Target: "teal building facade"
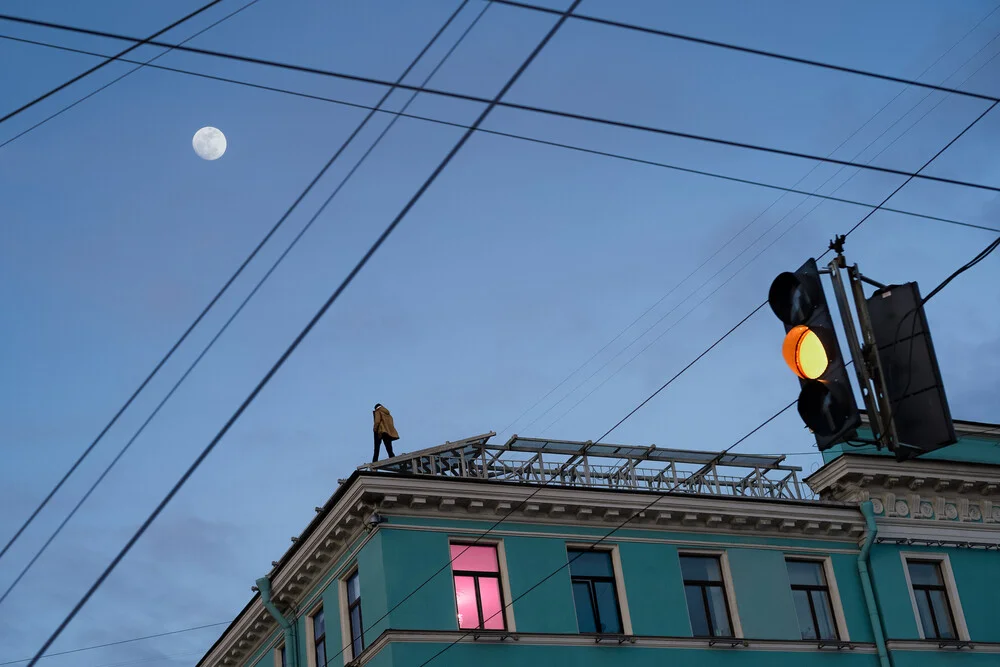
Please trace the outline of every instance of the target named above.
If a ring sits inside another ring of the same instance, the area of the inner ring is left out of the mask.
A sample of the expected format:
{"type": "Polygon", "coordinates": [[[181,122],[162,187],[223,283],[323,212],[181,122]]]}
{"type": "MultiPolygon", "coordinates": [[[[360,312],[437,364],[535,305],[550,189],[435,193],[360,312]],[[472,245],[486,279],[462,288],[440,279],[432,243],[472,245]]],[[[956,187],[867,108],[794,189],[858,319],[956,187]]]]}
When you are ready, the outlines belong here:
{"type": "Polygon", "coordinates": [[[416,452],[360,469],[342,484],[267,575],[257,580],[257,593],[198,664],[202,667],[425,667],[681,665],[899,667],[1000,665],[1000,497],[1000,426],[956,422],[961,441],[927,457],[900,463],[881,453],[849,446],[825,452],[825,465],[804,480],[779,457],[713,454],[656,448],[522,439],[491,445],[489,434],[416,452]]]}

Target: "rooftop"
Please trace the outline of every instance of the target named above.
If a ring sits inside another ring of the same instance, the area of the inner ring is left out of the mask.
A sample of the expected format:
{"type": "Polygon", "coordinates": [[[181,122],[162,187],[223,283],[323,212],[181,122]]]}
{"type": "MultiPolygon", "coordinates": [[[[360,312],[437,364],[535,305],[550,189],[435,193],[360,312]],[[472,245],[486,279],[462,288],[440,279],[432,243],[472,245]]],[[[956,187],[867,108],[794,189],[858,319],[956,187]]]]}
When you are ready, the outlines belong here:
{"type": "Polygon", "coordinates": [[[560,487],[691,493],[712,495],[768,498],[805,499],[815,497],[797,478],[802,468],[784,463],[784,456],[749,454],[728,454],[647,446],[526,438],[515,435],[502,444],[490,442],[496,433],[490,432],[360,466],[357,470],[457,478],[480,479],[560,487]]]}

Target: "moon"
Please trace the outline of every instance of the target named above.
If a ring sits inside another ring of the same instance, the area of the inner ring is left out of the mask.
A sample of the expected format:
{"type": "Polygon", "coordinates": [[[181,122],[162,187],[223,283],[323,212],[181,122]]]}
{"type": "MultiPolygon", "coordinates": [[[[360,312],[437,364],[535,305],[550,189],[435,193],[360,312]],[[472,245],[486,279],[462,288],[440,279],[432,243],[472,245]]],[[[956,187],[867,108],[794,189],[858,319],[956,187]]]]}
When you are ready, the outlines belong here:
{"type": "Polygon", "coordinates": [[[207,126],[198,130],[193,137],[192,142],[193,148],[196,154],[201,158],[205,160],[215,160],[221,157],[225,152],[227,148],[227,141],[225,135],[215,127],[207,126]]]}

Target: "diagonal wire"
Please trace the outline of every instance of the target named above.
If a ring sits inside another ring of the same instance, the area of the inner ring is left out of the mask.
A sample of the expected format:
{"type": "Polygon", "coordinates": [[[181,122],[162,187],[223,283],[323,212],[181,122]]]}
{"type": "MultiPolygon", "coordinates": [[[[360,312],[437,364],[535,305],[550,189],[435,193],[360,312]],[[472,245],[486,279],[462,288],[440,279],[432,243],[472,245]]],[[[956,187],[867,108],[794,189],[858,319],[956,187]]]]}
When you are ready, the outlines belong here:
{"type": "MultiPolygon", "coordinates": [[[[766,301],[753,310],[692,362],[644,400],[594,442],[599,442],[609,435],[640,410],[696,362],[764,307],[766,301]]],[[[475,545],[504,521],[520,509],[538,493],[547,486],[548,482],[538,486],[524,499],[486,530],[478,535],[468,546],[475,545]]],[[[793,401],[725,449],[719,456],[723,456],[791,408],[798,401],[793,401]]],[[[994,103],[967,126],[918,170],[923,170],[985,116],[997,104],[994,103]]],[[[664,496],[658,496],[643,509],[636,512],[614,528],[599,540],[588,547],[590,551],[658,502],[664,496]]],[[[506,608],[532,591],[566,567],[574,560],[585,552],[581,552],[505,605],[490,618],[502,613],[506,608]]],[[[389,610],[386,615],[409,599],[425,585],[451,565],[452,559],[389,610]]],[[[419,667],[424,667],[437,657],[476,631],[473,628],[422,663],[419,667]]],[[[884,199],[883,203],[897,193],[910,180],[907,180],[884,199]]],[[[872,215],[873,210],[851,229],[852,233],[872,215]]]]}
{"type": "MultiPolygon", "coordinates": [[[[375,144],[382,138],[391,126],[390,124],[344,178],[324,203],[260,280],[253,289],[195,359],[122,448],[105,468],[98,477],[28,562],[0,597],[0,604],[2,604],[86,501],[103,481],[136,440],[183,383],[256,293],[322,212],[373,149],[375,144]]],[[[451,23],[466,6],[470,0],[463,0],[446,22],[411,63],[400,77],[400,81],[407,76],[451,23]]],[[[328,169],[376,113],[372,110],[327,163],[320,176],[328,169]]],[[[305,195],[319,179],[318,175],[296,202],[300,202],[305,195]]],[[[379,105],[386,102],[391,90],[379,101],[379,105]]],[[[90,451],[89,448],[77,462],[78,465],[90,451]]],[[[279,223],[283,221],[295,206],[293,205],[279,223]]],[[[35,517],[42,506],[31,516],[35,517]]],[[[46,500],[54,495],[54,489],[46,500]]],[[[62,482],[70,475],[67,473],[62,482]]],[[[194,325],[187,329],[189,333],[194,325]]]]}
{"type": "MultiPolygon", "coordinates": [[[[727,285],[744,270],[778,242],[782,238],[803,221],[822,204],[827,200],[821,199],[808,211],[801,216],[719,285],[651,341],[592,389],[556,419],[545,427],[543,434],[568,415],[591,396],[671,331],[702,305],[727,285]]],[[[556,403],[529,423],[529,427],[575,392],[609,365],[623,353],[644,337],[651,330],[668,317],[724,271],[787,218],[805,201],[803,201],[780,218],[752,242],[742,251],[725,264],[684,299],[665,313],[624,348],[608,360],[556,403]]],[[[933,93],[929,92],[905,113],[856,154],[853,159],[857,159],[870,148],[912,111],[918,107],[933,93]]],[[[872,160],[876,159],[880,156],[931,113],[943,102],[942,98],[919,118],[875,155],[872,160]]],[[[842,172],[844,168],[842,167],[817,188],[817,192],[842,172]]],[[[982,52],[985,46],[956,69],[955,74],[982,52]]],[[[855,172],[832,192],[835,192],[846,186],[859,172],[855,172]]],[[[995,55],[964,80],[967,81],[996,57],[995,55]]],[[[887,210],[880,207],[892,197],[892,194],[878,205],[874,206],[873,213],[877,210],[887,210]]],[[[685,281],[681,281],[665,298],[685,281]]],[[[938,155],[949,147],[949,143],[938,155]]],[[[690,278],[694,271],[683,280],[690,278]]],[[[998,39],[996,37],[986,45],[998,39]]],[[[934,157],[922,169],[933,161],[934,157]]]]}
{"type": "Polygon", "coordinates": [[[217,4],[223,0],[212,0],[203,6],[144,39],[130,40],[135,42],[133,45],[112,56],[36,98],[24,104],[18,108],[0,117],[0,123],[4,122],[93,73],[133,51],[145,44],[152,44],[153,40],[217,4]]]}
{"type": "MultiPolygon", "coordinates": [[[[172,354],[190,331],[189,329],[127,401],[51,490],[3,547],[0,551],[0,560],[2,558],[90,453],[172,354]]],[[[1,148],[112,85],[169,52],[166,51],[132,69],[32,126],[0,145],[1,148]]],[[[250,2],[206,27],[179,43],[181,44],[188,42],[253,5],[260,0],[251,0],[250,2]]]]}
{"type": "MultiPolygon", "coordinates": [[[[574,14],[573,18],[582,21],[694,43],[804,65],[901,84],[988,101],[1000,101],[997,97],[913,80],[862,69],[845,66],[743,46],[721,41],[708,39],[584,14],[574,14]]],[[[512,0],[495,0],[500,4],[546,13],[559,13],[557,10],[512,0]]]]}
{"type": "MultiPolygon", "coordinates": [[[[912,172],[881,166],[857,163],[785,149],[717,137],[713,137],[624,121],[505,101],[499,101],[496,106],[556,117],[600,124],[607,126],[749,150],[777,155],[859,168],[865,170],[911,177],[912,172]]],[[[485,104],[492,104],[493,100],[479,96],[405,84],[397,84],[381,79],[285,63],[156,41],[147,42],[159,46],[172,46],[178,50],[289,70],[326,76],[351,81],[401,89],[485,104]]],[[[0,14],[0,19],[129,41],[139,41],[133,37],[5,15],[0,14]]],[[[1000,187],[925,174],[920,174],[918,179],[1000,193],[1000,187]]],[[[930,85],[912,81],[912,85],[926,88],[930,85]]],[[[936,86],[947,93],[952,91],[936,86]]]]}
{"type": "MultiPolygon", "coordinates": [[[[603,157],[609,158],[737,183],[828,201],[832,201],[869,208],[875,204],[788,187],[702,170],[600,150],[480,127],[475,132],[496,136],[603,157]]],[[[469,129],[470,125],[420,115],[398,112],[324,96],[311,94],[183,69],[149,64],[148,67],[251,88],[273,92],[365,110],[375,109],[380,113],[463,129],[469,129]]],[[[1000,231],[991,227],[939,216],[933,216],[902,209],[882,207],[882,211],[988,231],[1000,231]]],[[[104,54],[0,34],[1,39],[101,57],[104,54]]],[[[125,62],[142,64],[138,61],[121,59],[125,62]]]]}
{"type": "MultiPolygon", "coordinates": [[[[168,636],[170,636],[225,625],[230,625],[229,621],[207,624],[185,628],[178,630],[164,632],[137,637],[100,644],[87,646],[58,652],[48,653],[43,656],[43,658],[49,658],[103,648],[115,646],[168,636]]],[[[30,658],[0,662],[0,667],[3,667],[23,662],[28,662],[30,658]]]]}
{"type": "MultiPolygon", "coordinates": [[[[83,102],[169,53],[173,50],[169,48],[150,59],[143,62],[139,62],[137,67],[131,69],[91,92],[66,106],[0,144],[0,148],[4,147],[50,121],[83,102]]],[[[260,0],[250,0],[250,1],[222,18],[212,23],[206,27],[180,42],[179,45],[184,45],[192,40],[223,22],[242,12],[258,2],[260,0]]],[[[135,62],[121,58],[117,59],[123,62],[135,62]]]]}
{"type": "Polygon", "coordinates": [[[473,134],[476,129],[509,91],[563,24],[568,16],[582,0],[575,0],[572,4],[550,29],[485,108],[416,192],[287,348],[209,443],[95,581],[53,633],[48,637],[27,667],[33,667],[48,648],[56,640],[168,504],[269,382],[329,309],[350,285],[354,279],[444,170],[473,134]]]}

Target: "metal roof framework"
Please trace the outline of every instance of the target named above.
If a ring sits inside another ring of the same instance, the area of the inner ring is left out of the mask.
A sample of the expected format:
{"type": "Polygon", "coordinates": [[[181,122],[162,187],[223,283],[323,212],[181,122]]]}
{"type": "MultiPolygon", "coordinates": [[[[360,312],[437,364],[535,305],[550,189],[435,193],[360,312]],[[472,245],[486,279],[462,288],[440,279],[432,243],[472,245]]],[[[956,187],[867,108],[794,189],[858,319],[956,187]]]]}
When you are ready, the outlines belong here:
{"type": "Polygon", "coordinates": [[[357,469],[394,473],[488,480],[560,487],[690,493],[724,496],[796,499],[812,498],[812,494],[802,486],[797,477],[802,468],[785,464],[784,456],[722,453],[643,446],[529,438],[514,435],[502,445],[489,442],[497,433],[491,432],[405,454],[364,466],[357,469]]]}

